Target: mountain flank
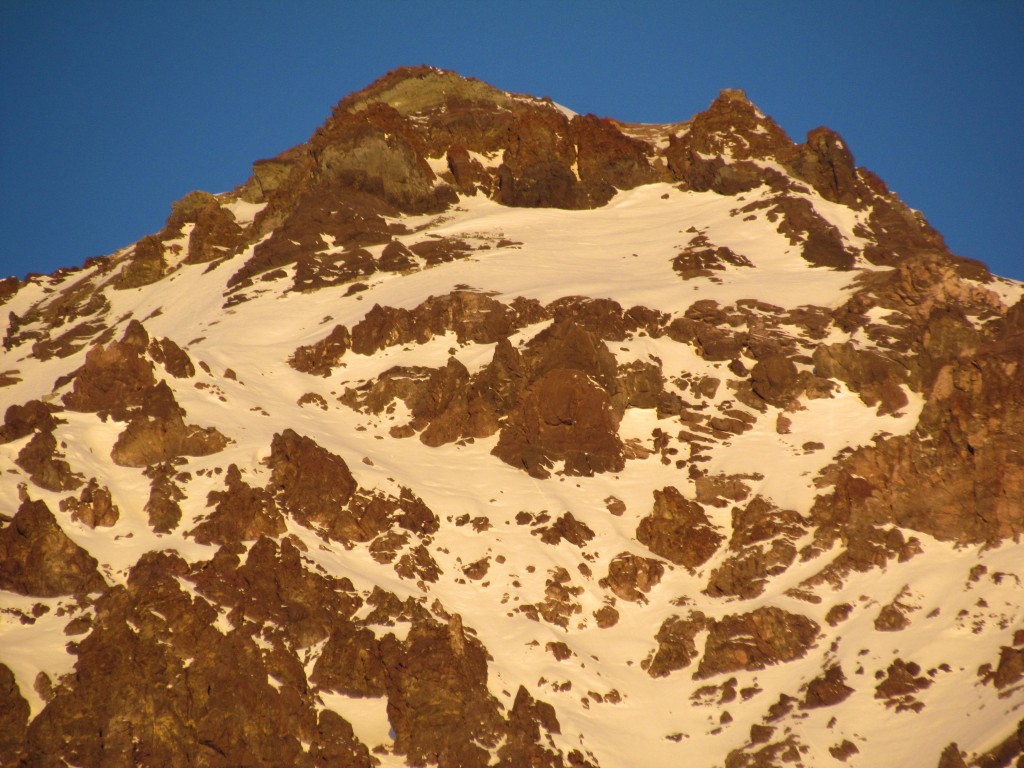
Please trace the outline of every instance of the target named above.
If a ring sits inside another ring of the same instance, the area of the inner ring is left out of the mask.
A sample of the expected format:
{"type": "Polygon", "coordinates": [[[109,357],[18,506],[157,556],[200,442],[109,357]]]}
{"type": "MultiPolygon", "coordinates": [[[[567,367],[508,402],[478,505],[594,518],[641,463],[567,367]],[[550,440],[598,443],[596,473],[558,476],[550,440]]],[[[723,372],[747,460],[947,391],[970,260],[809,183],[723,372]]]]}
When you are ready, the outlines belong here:
{"type": "Polygon", "coordinates": [[[679,123],[645,126],[587,114],[430,67],[401,68],[340,101],[307,142],[254,163],[252,175],[228,193],[193,192],[173,204],[163,229],[117,252],[50,275],[0,281],[4,326],[0,368],[0,765],[575,767],[921,766],[987,768],[1024,760],[1024,558],[1024,287],[958,255],[827,127],[794,141],[739,90],[723,90],[707,109],[679,123]]]}

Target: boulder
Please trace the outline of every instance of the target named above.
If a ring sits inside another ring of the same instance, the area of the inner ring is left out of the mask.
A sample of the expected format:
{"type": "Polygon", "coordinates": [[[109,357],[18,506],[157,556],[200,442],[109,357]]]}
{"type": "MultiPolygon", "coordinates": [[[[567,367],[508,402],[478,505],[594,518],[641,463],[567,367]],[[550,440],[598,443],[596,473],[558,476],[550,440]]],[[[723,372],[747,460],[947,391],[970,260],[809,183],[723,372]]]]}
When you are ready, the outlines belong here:
{"type": "Polygon", "coordinates": [[[80,521],[90,528],[113,526],[119,520],[119,510],[113,503],[109,489],[99,485],[96,479],[92,478],[86,487],[82,491],[78,499],[68,497],[60,502],[61,511],[70,511],[72,520],[80,521]]]}
{"type": "Polygon", "coordinates": [[[540,478],[548,477],[556,462],[564,462],[564,473],[570,475],[592,475],[596,472],[621,471],[625,465],[622,445],[617,432],[619,419],[613,408],[608,393],[581,371],[558,368],[543,374],[525,390],[519,402],[510,414],[501,432],[493,454],[510,465],[525,469],[530,475],[540,478]]]}
{"type": "Polygon", "coordinates": [[[640,521],[636,533],[637,540],[655,553],[692,571],[711,558],[726,538],[717,532],[698,503],[687,499],[674,487],[670,486],[654,493],[654,504],[651,513],[640,521]]]}
{"type": "Polygon", "coordinates": [[[817,623],[803,615],[791,613],[773,606],[759,608],[749,613],[729,615],[709,622],[710,632],[695,677],[699,679],[738,670],[757,670],[803,657],[818,638],[819,628],[817,623]]]}

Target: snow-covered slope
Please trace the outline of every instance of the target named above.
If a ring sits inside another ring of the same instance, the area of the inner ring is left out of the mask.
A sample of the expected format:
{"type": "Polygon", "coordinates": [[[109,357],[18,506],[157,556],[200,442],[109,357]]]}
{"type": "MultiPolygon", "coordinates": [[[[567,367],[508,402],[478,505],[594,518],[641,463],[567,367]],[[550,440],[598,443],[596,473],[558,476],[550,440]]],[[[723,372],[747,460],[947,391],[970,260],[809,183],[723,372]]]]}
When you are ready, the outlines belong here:
{"type": "Polygon", "coordinates": [[[8,328],[0,364],[6,419],[0,447],[0,672],[3,760],[168,764],[741,766],[748,765],[956,766],[978,757],[1014,734],[1024,696],[1021,421],[1022,287],[957,258],[879,182],[823,146],[831,133],[795,146],[735,91],[686,124],[619,128],[430,69],[396,74],[345,101],[308,147],[257,165],[253,181],[233,192],[177,205],[163,233],[81,269],[7,287],[8,328]],[[452,83],[502,128],[460,135],[459,106],[434,94],[452,83]],[[577,180],[529,159],[549,139],[577,180]],[[376,132],[357,140],[337,126],[368,114],[376,132]],[[623,182],[624,157],[650,169],[623,182]],[[826,158],[832,181],[821,181],[809,157],[826,158]]]}

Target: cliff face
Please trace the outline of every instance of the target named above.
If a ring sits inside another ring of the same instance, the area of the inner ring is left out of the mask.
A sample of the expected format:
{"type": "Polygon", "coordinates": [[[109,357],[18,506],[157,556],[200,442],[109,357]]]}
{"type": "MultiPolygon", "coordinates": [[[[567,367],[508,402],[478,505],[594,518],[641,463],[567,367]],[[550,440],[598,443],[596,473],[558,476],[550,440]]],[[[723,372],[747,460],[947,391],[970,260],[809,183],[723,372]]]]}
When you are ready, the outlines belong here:
{"type": "Polygon", "coordinates": [[[0,476],[0,764],[585,766],[1004,765],[1023,750],[1014,728],[1024,692],[1020,538],[1024,523],[1024,288],[948,251],[938,233],[863,168],[837,133],[819,127],[798,145],[739,91],[729,90],[687,122],[642,126],[596,117],[431,68],[400,69],[341,101],[309,141],[254,165],[252,177],[228,194],[192,193],[176,203],[162,231],[82,268],[0,286],[8,318],[0,364],[0,447],[9,469],[0,476]]]}

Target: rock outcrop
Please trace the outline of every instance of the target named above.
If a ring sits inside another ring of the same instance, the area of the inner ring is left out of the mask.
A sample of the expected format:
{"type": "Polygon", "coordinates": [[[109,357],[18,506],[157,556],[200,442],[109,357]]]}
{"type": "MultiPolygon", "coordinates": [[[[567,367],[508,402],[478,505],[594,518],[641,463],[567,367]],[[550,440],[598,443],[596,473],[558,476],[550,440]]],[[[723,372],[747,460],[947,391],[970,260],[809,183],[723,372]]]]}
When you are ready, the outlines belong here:
{"type": "Polygon", "coordinates": [[[118,521],[119,515],[118,507],[113,503],[109,488],[99,486],[94,477],[83,490],[77,499],[72,496],[61,501],[60,507],[62,511],[70,512],[72,520],[79,520],[91,529],[100,526],[112,526],[118,521]]]}
{"type": "Polygon", "coordinates": [[[185,424],[185,411],[179,406],[166,382],[162,381],[146,391],[142,406],[132,415],[126,428],[118,438],[111,452],[112,460],[117,464],[128,467],[146,467],[181,456],[205,456],[222,451],[229,440],[215,428],[185,424]]]}
{"type": "Polygon", "coordinates": [[[818,637],[819,627],[814,621],[800,614],[794,614],[775,607],[757,608],[750,613],[730,615],[710,622],[710,632],[696,674],[699,679],[737,670],[756,670],[802,657],[818,637]]]}
{"type": "Polygon", "coordinates": [[[9,523],[0,532],[0,588],[23,595],[45,597],[64,595],[82,595],[105,590],[106,582],[99,572],[97,560],[75,543],[65,534],[48,508],[42,501],[25,500],[9,523]]]}
{"type": "Polygon", "coordinates": [[[641,520],[636,532],[637,540],[659,555],[678,565],[694,570],[711,558],[724,540],[724,536],[717,532],[708,519],[700,504],[685,498],[676,488],[670,486],[654,493],[654,504],[651,513],[641,520]]]}
{"type": "Polygon", "coordinates": [[[156,384],[152,364],[142,357],[149,340],[147,335],[141,340],[133,339],[127,331],[123,340],[112,342],[105,346],[96,346],[87,354],[85,364],[75,377],[73,390],[63,397],[64,406],[71,411],[111,413],[115,418],[123,419],[127,409],[142,406],[147,392],[156,384]]]}
{"type": "Polygon", "coordinates": [[[14,764],[22,753],[27,733],[30,711],[28,703],[22,695],[11,670],[5,664],[0,664],[0,760],[5,764],[14,764]]]}
{"type": "Polygon", "coordinates": [[[208,506],[214,507],[213,511],[189,533],[199,542],[205,544],[214,543],[222,545],[255,540],[265,536],[279,536],[287,531],[284,518],[270,494],[261,488],[254,488],[244,481],[237,466],[232,463],[225,474],[225,490],[211,492],[208,496],[208,506]]]}

